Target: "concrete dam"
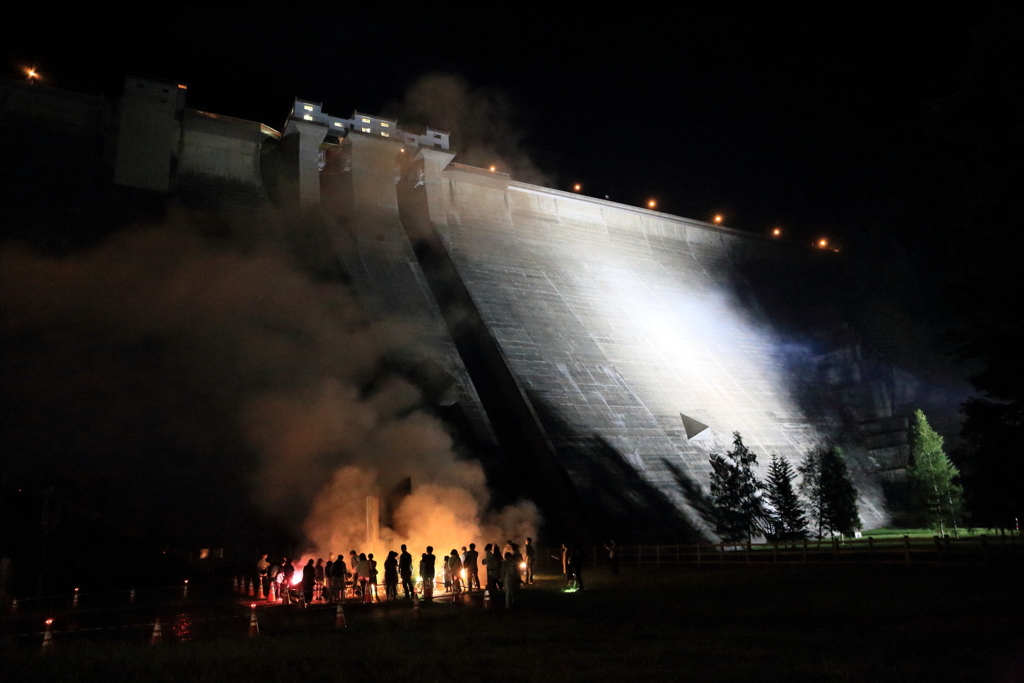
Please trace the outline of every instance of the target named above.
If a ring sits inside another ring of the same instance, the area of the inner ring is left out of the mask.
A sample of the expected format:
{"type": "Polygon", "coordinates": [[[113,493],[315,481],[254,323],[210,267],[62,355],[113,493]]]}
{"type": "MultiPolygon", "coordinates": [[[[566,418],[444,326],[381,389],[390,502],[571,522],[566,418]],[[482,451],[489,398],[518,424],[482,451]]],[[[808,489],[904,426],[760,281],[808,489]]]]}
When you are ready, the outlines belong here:
{"type": "MultiPolygon", "coordinates": [[[[711,469],[708,456],[727,451],[737,431],[765,464],[774,452],[795,463],[815,446],[835,442],[845,447],[860,496],[860,515],[868,528],[888,522],[884,492],[906,467],[908,418],[915,408],[943,405],[946,396],[881,358],[852,331],[823,330],[813,344],[786,321],[800,316],[799,301],[778,305],[781,294],[806,288],[806,271],[827,269],[831,256],[712,224],[515,181],[503,173],[459,164],[445,131],[405,132],[395,120],[357,113],[348,119],[328,115],[318,103],[297,99],[281,133],[267,125],[186,109],[184,85],[129,76],[123,97],[115,103],[10,83],[3,84],[0,111],[6,131],[60,126],[66,139],[101,140],[97,154],[80,153],[68,163],[91,163],[117,191],[167,197],[213,212],[245,213],[272,204],[299,206],[308,220],[300,241],[326,269],[338,268],[373,320],[403,319],[417,331],[417,344],[394,359],[451,427],[466,453],[480,458],[496,491],[533,497],[555,528],[600,538],[689,540],[716,537],[701,511],[711,469]]],[[[19,212],[16,202],[7,207],[6,221],[19,212]]]]}

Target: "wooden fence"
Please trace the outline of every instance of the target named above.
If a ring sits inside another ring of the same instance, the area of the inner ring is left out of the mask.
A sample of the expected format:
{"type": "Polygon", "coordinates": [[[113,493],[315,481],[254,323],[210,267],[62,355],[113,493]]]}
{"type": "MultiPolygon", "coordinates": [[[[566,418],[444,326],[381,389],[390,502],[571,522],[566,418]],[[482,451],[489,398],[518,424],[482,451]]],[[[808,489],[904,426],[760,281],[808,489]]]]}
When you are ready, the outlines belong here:
{"type": "MultiPolygon", "coordinates": [[[[788,565],[822,563],[933,564],[980,564],[1024,561],[1024,544],[1020,536],[975,536],[956,539],[947,537],[898,537],[808,540],[780,543],[743,543],[644,545],[617,546],[620,566],[636,566],[685,565],[708,568],[747,565],[788,565]]],[[[608,564],[607,551],[602,547],[587,548],[588,559],[595,564],[608,564]]],[[[560,564],[560,548],[546,548],[541,554],[541,560],[552,566],[560,564]]]]}

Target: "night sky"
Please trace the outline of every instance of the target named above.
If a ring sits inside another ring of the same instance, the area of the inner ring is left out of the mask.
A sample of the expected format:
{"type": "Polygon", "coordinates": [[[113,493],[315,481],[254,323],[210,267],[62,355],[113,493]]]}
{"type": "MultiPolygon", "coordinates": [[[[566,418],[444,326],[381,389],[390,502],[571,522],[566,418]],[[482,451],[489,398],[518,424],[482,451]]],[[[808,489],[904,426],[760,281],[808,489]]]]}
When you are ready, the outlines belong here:
{"type": "Polygon", "coordinates": [[[523,149],[551,185],[567,189],[579,181],[587,193],[638,206],[653,197],[662,211],[705,220],[720,212],[729,226],[760,233],[779,225],[789,237],[807,242],[823,234],[842,244],[920,230],[907,224],[933,221],[948,190],[949,147],[931,113],[938,103],[958,92],[976,30],[993,9],[987,3],[933,4],[884,7],[834,6],[809,11],[792,8],[585,12],[522,8],[462,12],[403,10],[374,16],[370,10],[212,12],[194,9],[117,27],[99,12],[42,19],[33,10],[3,42],[3,69],[18,78],[24,65],[36,65],[49,86],[115,98],[127,71],[187,82],[189,107],[281,126],[294,96],[320,101],[331,114],[400,112],[405,93],[422,76],[441,73],[462,77],[475,94],[502,103],[500,115],[520,137],[523,149]]]}

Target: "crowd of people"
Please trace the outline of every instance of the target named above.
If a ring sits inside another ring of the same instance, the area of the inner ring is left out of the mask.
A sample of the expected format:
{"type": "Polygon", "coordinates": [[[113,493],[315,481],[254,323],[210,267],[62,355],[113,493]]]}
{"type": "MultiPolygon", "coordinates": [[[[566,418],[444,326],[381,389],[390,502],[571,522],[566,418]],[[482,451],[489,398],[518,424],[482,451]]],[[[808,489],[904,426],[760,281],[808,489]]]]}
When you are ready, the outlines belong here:
{"type": "MultiPolygon", "coordinates": [[[[418,594],[425,600],[432,600],[436,584],[440,582],[444,592],[456,595],[474,590],[487,590],[493,600],[503,594],[507,608],[515,604],[520,584],[533,584],[536,553],[530,537],[521,546],[510,539],[503,545],[497,543],[485,545],[482,557],[473,543],[444,555],[439,567],[433,546],[427,546],[414,568],[414,559],[405,544],[401,545],[401,551],[390,550],[383,562],[384,597],[388,600],[398,600],[400,584],[404,599],[412,599],[418,594]],[[485,579],[481,583],[481,565],[485,579]],[[419,590],[413,577],[418,577],[419,590]]],[[[378,591],[379,565],[373,554],[351,550],[347,557],[330,554],[327,560],[310,558],[301,571],[301,580],[294,580],[296,569],[290,558],[282,558],[279,563],[270,561],[267,554],[262,555],[257,564],[257,572],[265,595],[269,595],[273,583],[279,595],[284,595],[294,587],[301,590],[301,596],[306,604],[343,600],[349,597],[381,601],[378,591]]]]}

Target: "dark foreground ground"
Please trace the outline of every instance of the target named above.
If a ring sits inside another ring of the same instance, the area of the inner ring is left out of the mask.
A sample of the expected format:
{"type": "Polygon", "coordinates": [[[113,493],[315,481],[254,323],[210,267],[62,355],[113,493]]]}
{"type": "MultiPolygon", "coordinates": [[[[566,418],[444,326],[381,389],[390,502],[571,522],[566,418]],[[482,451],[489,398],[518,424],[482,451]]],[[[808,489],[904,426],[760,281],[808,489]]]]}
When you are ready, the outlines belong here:
{"type": "MultiPolygon", "coordinates": [[[[347,681],[390,681],[466,683],[472,681],[745,681],[1024,681],[1024,584],[1020,567],[869,566],[747,569],[625,568],[617,581],[602,569],[590,575],[586,592],[565,594],[552,576],[521,592],[521,605],[510,612],[481,610],[479,594],[474,605],[425,604],[421,621],[412,621],[409,603],[346,607],[348,629],[334,630],[334,608],[324,607],[301,611],[276,608],[260,609],[261,636],[245,638],[248,608],[227,595],[188,608],[196,623],[182,625],[166,612],[164,645],[150,647],[143,629],[57,634],[51,654],[39,655],[38,636],[5,636],[0,675],[3,681],[347,681]]],[[[180,612],[180,606],[152,607],[180,612]]]]}

